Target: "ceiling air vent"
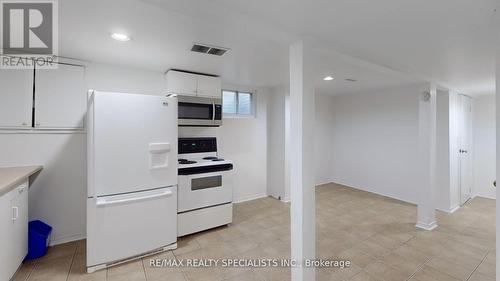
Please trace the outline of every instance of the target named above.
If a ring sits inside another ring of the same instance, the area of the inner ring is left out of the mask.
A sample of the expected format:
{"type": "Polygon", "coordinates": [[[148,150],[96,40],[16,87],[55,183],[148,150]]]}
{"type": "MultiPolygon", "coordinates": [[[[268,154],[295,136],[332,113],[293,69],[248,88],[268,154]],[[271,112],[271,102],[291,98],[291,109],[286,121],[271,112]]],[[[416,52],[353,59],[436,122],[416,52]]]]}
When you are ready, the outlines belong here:
{"type": "Polygon", "coordinates": [[[357,80],[356,79],[348,78],[346,79],[345,80],[345,81],[352,82],[357,82],[357,80]]]}
{"type": "Polygon", "coordinates": [[[229,49],[227,48],[212,46],[204,44],[200,44],[196,43],[192,45],[191,51],[196,52],[208,54],[213,55],[221,56],[225,54],[229,49]]]}

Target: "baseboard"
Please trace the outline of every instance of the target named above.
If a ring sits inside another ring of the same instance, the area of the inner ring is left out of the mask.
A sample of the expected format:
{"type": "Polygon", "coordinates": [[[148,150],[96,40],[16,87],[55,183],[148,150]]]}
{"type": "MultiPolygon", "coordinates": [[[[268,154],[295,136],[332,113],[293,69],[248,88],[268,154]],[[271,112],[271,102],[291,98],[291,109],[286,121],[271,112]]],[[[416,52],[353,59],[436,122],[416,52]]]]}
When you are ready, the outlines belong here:
{"type": "Polygon", "coordinates": [[[371,193],[382,196],[390,198],[397,200],[417,206],[416,205],[418,204],[415,202],[404,199],[399,198],[395,196],[386,194],[379,192],[378,192],[364,188],[351,185],[352,184],[343,183],[339,181],[332,181],[331,183],[337,184],[349,187],[355,189],[371,193]]]}
{"type": "Polygon", "coordinates": [[[286,203],[290,203],[291,201],[291,199],[289,198],[285,198],[281,199],[281,202],[286,203]]]}
{"type": "Polygon", "coordinates": [[[63,236],[52,239],[51,240],[49,246],[53,246],[70,242],[86,239],[86,235],[84,234],[77,234],[75,235],[71,235],[63,236]]]}
{"type": "MultiPolygon", "coordinates": [[[[399,198],[395,196],[373,191],[365,188],[358,187],[338,181],[334,181],[330,183],[346,186],[355,189],[371,193],[390,198],[404,202],[410,204],[417,206],[417,203],[415,202],[399,198]]],[[[441,211],[451,214],[458,210],[461,206],[456,206],[448,210],[439,208],[435,209],[441,211]]]]}
{"type": "Polygon", "coordinates": [[[266,194],[257,194],[259,195],[255,195],[244,197],[243,198],[234,200],[233,203],[240,203],[248,201],[250,201],[262,198],[268,197],[268,195],[266,194]]]}
{"type": "Polygon", "coordinates": [[[428,223],[430,224],[419,222],[416,225],[416,227],[427,231],[430,231],[436,228],[437,226],[437,224],[435,220],[434,222],[428,223]]]}
{"type": "Polygon", "coordinates": [[[496,197],[489,196],[483,195],[474,195],[473,198],[478,197],[487,199],[496,200],[496,197]]]}
{"type": "Polygon", "coordinates": [[[449,209],[437,208],[436,209],[436,210],[447,213],[447,214],[451,214],[458,210],[460,207],[461,206],[456,206],[449,209]]]}
{"type": "Polygon", "coordinates": [[[325,185],[331,184],[333,181],[330,180],[330,181],[318,183],[315,184],[315,187],[319,187],[325,185]]]}

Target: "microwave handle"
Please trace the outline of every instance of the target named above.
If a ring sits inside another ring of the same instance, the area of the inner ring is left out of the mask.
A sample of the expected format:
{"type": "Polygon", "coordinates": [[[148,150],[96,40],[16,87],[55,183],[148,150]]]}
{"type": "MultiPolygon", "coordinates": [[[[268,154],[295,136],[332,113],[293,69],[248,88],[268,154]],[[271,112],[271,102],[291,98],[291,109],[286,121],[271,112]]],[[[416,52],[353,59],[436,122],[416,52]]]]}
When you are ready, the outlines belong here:
{"type": "Polygon", "coordinates": [[[216,112],[215,101],[212,101],[212,108],[213,106],[212,110],[213,108],[212,114],[213,112],[212,116],[212,120],[215,120],[216,112]]]}

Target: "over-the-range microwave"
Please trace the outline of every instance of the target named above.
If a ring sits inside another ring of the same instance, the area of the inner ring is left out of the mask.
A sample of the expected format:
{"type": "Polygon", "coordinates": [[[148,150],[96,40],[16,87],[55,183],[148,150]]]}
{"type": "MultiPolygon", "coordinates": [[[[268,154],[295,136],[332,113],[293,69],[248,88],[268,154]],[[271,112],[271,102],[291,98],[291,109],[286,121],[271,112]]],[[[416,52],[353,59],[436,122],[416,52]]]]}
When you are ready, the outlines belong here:
{"type": "Polygon", "coordinates": [[[201,97],[189,96],[184,96],[178,95],[178,126],[201,126],[214,127],[222,125],[222,99],[220,98],[201,97]]]}

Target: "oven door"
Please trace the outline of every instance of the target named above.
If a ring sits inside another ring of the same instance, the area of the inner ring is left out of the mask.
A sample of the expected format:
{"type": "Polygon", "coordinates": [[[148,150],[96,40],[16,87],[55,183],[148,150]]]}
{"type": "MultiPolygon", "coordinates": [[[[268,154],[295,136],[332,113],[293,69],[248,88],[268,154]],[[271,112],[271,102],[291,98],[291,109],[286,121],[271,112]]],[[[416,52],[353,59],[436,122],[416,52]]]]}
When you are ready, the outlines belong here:
{"type": "Polygon", "coordinates": [[[233,193],[232,195],[233,184],[232,173],[229,171],[221,171],[217,172],[186,175],[179,175],[178,192],[178,213],[224,204],[232,202],[233,193]]]}
{"type": "Polygon", "coordinates": [[[185,96],[178,96],[178,122],[179,126],[221,126],[222,112],[221,100],[212,98],[197,97],[185,96]]]}

